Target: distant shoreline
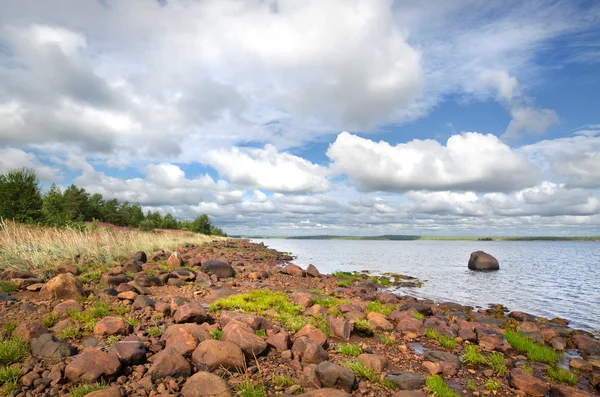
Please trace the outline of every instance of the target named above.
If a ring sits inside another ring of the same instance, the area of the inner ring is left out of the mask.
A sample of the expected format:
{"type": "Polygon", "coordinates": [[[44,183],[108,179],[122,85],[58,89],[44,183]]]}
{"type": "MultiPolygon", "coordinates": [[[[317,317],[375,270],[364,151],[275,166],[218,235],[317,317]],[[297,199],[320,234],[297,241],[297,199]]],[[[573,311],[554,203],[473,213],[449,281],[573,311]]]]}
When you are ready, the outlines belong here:
{"type": "Polygon", "coordinates": [[[416,241],[420,240],[427,241],[591,241],[593,242],[600,241],[600,236],[572,236],[568,237],[552,236],[430,236],[408,235],[391,235],[369,236],[347,236],[325,235],[315,235],[311,236],[229,236],[232,237],[255,239],[282,239],[305,240],[360,240],[383,241],[416,241]]]}

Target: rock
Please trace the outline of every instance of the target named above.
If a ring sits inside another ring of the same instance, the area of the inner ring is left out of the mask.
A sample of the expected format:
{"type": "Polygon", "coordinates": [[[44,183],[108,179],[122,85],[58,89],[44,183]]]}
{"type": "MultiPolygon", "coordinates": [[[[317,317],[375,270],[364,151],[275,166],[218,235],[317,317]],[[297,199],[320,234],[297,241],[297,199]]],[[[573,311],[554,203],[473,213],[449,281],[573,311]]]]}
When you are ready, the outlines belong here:
{"type": "Polygon", "coordinates": [[[49,359],[58,360],[71,356],[73,352],[71,348],[67,342],[58,339],[50,334],[46,333],[37,338],[32,341],[31,346],[32,355],[36,357],[49,359]]]}
{"type": "Polygon", "coordinates": [[[107,273],[103,274],[100,282],[105,285],[110,286],[117,286],[121,284],[130,282],[132,279],[128,276],[124,274],[110,274],[107,273]]]}
{"type": "Polygon", "coordinates": [[[109,352],[113,354],[120,360],[123,365],[129,366],[134,365],[141,364],[145,362],[146,356],[146,349],[143,343],[139,340],[124,340],[118,342],[114,344],[110,347],[109,352]]]}
{"type": "Polygon", "coordinates": [[[291,349],[293,354],[294,358],[300,361],[304,364],[318,364],[325,361],[329,358],[327,353],[320,344],[313,341],[307,337],[302,337],[295,340],[291,349]]]}
{"type": "Polygon", "coordinates": [[[361,353],[357,358],[358,361],[366,367],[371,369],[376,372],[383,372],[387,367],[389,363],[385,357],[374,354],[361,353]]]}
{"type": "Polygon", "coordinates": [[[553,385],[550,390],[550,397],[591,397],[591,395],[581,390],[576,388],[563,385],[553,385]]]}
{"type": "Polygon", "coordinates": [[[138,294],[136,292],[132,291],[125,291],[127,292],[122,292],[117,295],[117,298],[123,300],[128,300],[133,302],[138,296],[138,294]]]}
{"type": "Polygon", "coordinates": [[[229,386],[225,380],[218,376],[207,372],[199,371],[188,379],[186,381],[181,391],[182,397],[234,397],[229,386]]]}
{"type": "Polygon", "coordinates": [[[390,381],[397,385],[399,389],[404,390],[418,390],[425,386],[425,377],[422,375],[417,373],[406,371],[399,372],[394,372],[389,374],[384,378],[390,381]]]}
{"type": "Polygon", "coordinates": [[[219,278],[227,278],[235,276],[235,272],[231,265],[225,262],[213,260],[210,260],[203,263],[200,268],[202,272],[208,275],[215,275],[219,278]]]}
{"type": "Polygon", "coordinates": [[[248,273],[248,278],[250,278],[252,280],[260,280],[268,278],[269,276],[268,272],[264,271],[265,270],[261,270],[259,271],[253,272],[249,274],[248,273]]]}
{"type": "Polygon", "coordinates": [[[396,326],[395,331],[404,334],[411,334],[415,336],[420,336],[424,334],[424,327],[422,321],[415,318],[410,317],[410,318],[406,317],[399,320],[396,326]]]}
{"type": "Polygon", "coordinates": [[[62,274],[67,273],[71,273],[76,276],[79,275],[79,269],[77,265],[71,264],[62,264],[56,267],[56,269],[57,273],[62,274]]]}
{"type": "Polygon", "coordinates": [[[499,264],[496,258],[482,251],[476,251],[471,254],[468,264],[468,268],[472,270],[482,271],[482,270],[486,271],[493,270],[499,270],[499,264]]]}
{"type": "Polygon", "coordinates": [[[183,324],[176,324],[168,327],[162,336],[162,339],[166,341],[174,335],[177,335],[179,330],[183,329],[191,334],[199,342],[206,340],[210,340],[213,338],[209,333],[203,326],[193,323],[187,323],[183,324]]]}
{"type": "Polygon", "coordinates": [[[185,358],[173,348],[165,348],[165,349],[156,354],[153,358],[153,363],[147,373],[154,379],[159,379],[169,377],[188,377],[191,373],[191,366],[185,358]]]}
{"type": "Polygon", "coordinates": [[[132,309],[135,310],[144,309],[148,307],[154,308],[156,303],[154,300],[144,295],[138,295],[135,299],[132,305],[132,309]]]}
{"type": "MultiPolygon", "coordinates": [[[[173,315],[174,321],[177,323],[188,323],[186,322],[202,323],[207,320],[207,315],[206,311],[202,305],[198,302],[194,300],[186,300],[185,303],[178,305],[173,315]]],[[[173,311],[173,305],[172,308],[173,311]]]]}
{"type": "Polygon", "coordinates": [[[600,356],[587,356],[586,359],[586,361],[590,363],[594,369],[600,369],[600,356]]]}
{"type": "Polygon", "coordinates": [[[239,346],[248,358],[252,358],[260,355],[265,352],[267,348],[267,344],[263,339],[256,335],[253,331],[247,324],[236,321],[230,321],[223,329],[223,333],[222,340],[225,341],[231,342],[239,346]]]}
{"type": "MultiPolygon", "coordinates": [[[[145,274],[139,274],[137,275],[136,275],[133,281],[143,287],[147,287],[160,286],[162,285],[162,283],[158,277],[152,276],[145,274]]],[[[126,281],[129,282],[130,280],[126,281]]]]}
{"type": "Polygon", "coordinates": [[[179,353],[184,356],[191,354],[196,348],[198,344],[198,339],[190,332],[184,328],[175,328],[164,337],[166,347],[169,347],[174,349],[179,353]]]}
{"type": "Polygon", "coordinates": [[[324,361],[317,365],[315,371],[315,375],[323,387],[338,388],[350,393],[357,388],[358,383],[355,374],[348,369],[337,364],[332,363],[328,361],[324,361]]]}
{"type": "Polygon", "coordinates": [[[572,368],[581,371],[587,372],[591,372],[593,369],[593,367],[591,363],[587,361],[580,358],[575,358],[570,360],[569,365],[572,368]]]}
{"type": "Polygon", "coordinates": [[[109,316],[104,318],[97,323],[94,328],[94,334],[99,336],[112,335],[127,335],[132,332],[132,326],[128,324],[125,320],[119,317],[109,316]]]}
{"type": "Polygon", "coordinates": [[[549,389],[546,383],[536,378],[530,374],[526,371],[520,368],[515,368],[510,371],[509,376],[509,385],[514,388],[521,390],[526,393],[533,396],[541,397],[545,396],[549,389]]]}
{"type": "Polygon", "coordinates": [[[353,329],[353,325],[346,321],[335,316],[328,315],[326,320],[332,337],[348,340],[350,336],[353,329]]]}
{"type": "Polygon", "coordinates": [[[25,342],[29,343],[33,340],[44,334],[47,334],[48,332],[44,325],[38,321],[31,322],[25,322],[21,324],[13,331],[13,335],[21,337],[25,342]]]}
{"type": "Polygon", "coordinates": [[[588,336],[581,334],[572,335],[571,338],[578,349],[581,350],[584,357],[589,356],[600,356],[600,341],[588,336]]]}
{"type": "Polygon", "coordinates": [[[175,276],[184,281],[194,281],[196,278],[196,273],[188,269],[176,269],[178,270],[174,270],[171,274],[175,275],[175,276]]]}
{"type": "Polygon", "coordinates": [[[295,340],[301,337],[307,337],[322,346],[325,346],[327,342],[327,336],[321,331],[317,328],[311,324],[307,324],[295,334],[292,339],[295,340]]]}
{"type": "Polygon", "coordinates": [[[39,297],[42,299],[74,299],[85,296],[83,286],[79,280],[71,273],[67,273],[65,274],[60,274],[49,280],[39,292],[39,297]]]}
{"type": "Polygon", "coordinates": [[[174,252],[169,256],[166,263],[168,266],[175,267],[179,267],[183,265],[183,260],[179,254],[180,253],[174,252]]]}
{"type": "Polygon", "coordinates": [[[36,275],[30,272],[14,268],[8,268],[3,270],[0,274],[0,280],[22,279],[35,278],[36,278],[36,275]]]}
{"type": "Polygon", "coordinates": [[[83,308],[81,304],[74,300],[67,300],[61,303],[60,303],[54,307],[53,311],[59,315],[64,315],[69,314],[67,313],[71,311],[74,312],[79,312],[83,311],[83,308]]]}
{"type": "Polygon", "coordinates": [[[101,378],[108,379],[112,378],[118,374],[121,369],[121,364],[119,360],[115,355],[91,348],[87,348],[65,368],[65,377],[73,382],[80,383],[78,382],[88,383],[95,382],[101,378]]]}
{"type": "Polygon", "coordinates": [[[567,342],[564,338],[560,337],[555,337],[550,341],[550,345],[556,350],[563,351],[565,350],[567,346],[567,342]]]}
{"type": "Polygon", "coordinates": [[[13,296],[9,294],[4,292],[0,292],[0,302],[4,302],[13,301],[17,299],[13,296]]]}
{"type": "Polygon", "coordinates": [[[193,353],[192,358],[195,363],[201,367],[205,366],[210,372],[220,368],[223,368],[229,371],[244,372],[245,364],[245,359],[244,354],[239,346],[230,342],[215,340],[205,340],[199,344],[193,353]]]}
{"type": "Polygon", "coordinates": [[[219,319],[221,324],[225,325],[229,323],[230,321],[235,320],[245,323],[255,330],[260,329],[267,330],[272,328],[271,324],[270,324],[266,318],[257,315],[241,313],[237,312],[229,311],[221,311],[219,319]]]}
{"type": "Polygon", "coordinates": [[[283,273],[293,276],[302,277],[306,276],[305,275],[305,273],[303,269],[298,266],[294,264],[288,264],[282,269],[283,273]]]}
{"type": "Polygon", "coordinates": [[[320,389],[311,391],[299,395],[296,397],[351,397],[351,395],[343,391],[337,389],[329,388],[320,389]]]}
{"type": "Polygon", "coordinates": [[[143,262],[133,260],[129,259],[123,266],[123,268],[124,272],[131,273],[137,273],[143,271],[142,266],[143,262]]]}
{"type": "Polygon", "coordinates": [[[278,352],[282,352],[288,350],[290,346],[290,334],[286,331],[281,331],[281,332],[269,336],[266,341],[267,345],[275,348],[278,352]]]}
{"type": "Polygon", "coordinates": [[[369,323],[374,330],[379,331],[393,331],[394,326],[391,322],[387,320],[385,315],[380,313],[374,312],[370,312],[367,316],[369,323]]]}
{"type": "Polygon", "coordinates": [[[36,380],[40,378],[41,378],[40,374],[34,371],[32,371],[22,376],[20,380],[21,384],[25,386],[31,386],[34,382],[36,380]]]}
{"type": "Polygon", "coordinates": [[[129,259],[129,260],[138,262],[145,263],[147,262],[147,256],[145,252],[143,251],[136,251],[129,259]]]}
{"type": "Polygon", "coordinates": [[[438,363],[434,363],[430,361],[425,361],[421,364],[425,367],[429,374],[433,375],[438,374],[442,372],[442,366],[438,363]]]}
{"type": "Polygon", "coordinates": [[[100,390],[99,390],[86,394],[85,397],[120,397],[123,395],[120,388],[116,387],[108,387],[108,388],[100,390]]]}
{"type": "Polygon", "coordinates": [[[320,277],[321,275],[319,271],[314,265],[311,264],[307,267],[306,274],[312,277],[320,277]]]}
{"type": "Polygon", "coordinates": [[[439,363],[444,362],[450,364],[452,367],[457,368],[460,366],[460,362],[459,358],[455,355],[451,353],[442,351],[428,350],[424,350],[424,359],[435,363],[439,363]]]}
{"type": "Polygon", "coordinates": [[[410,391],[408,390],[400,390],[393,394],[391,397],[427,397],[427,396],[423,391],[417,390],[410,391]]]}

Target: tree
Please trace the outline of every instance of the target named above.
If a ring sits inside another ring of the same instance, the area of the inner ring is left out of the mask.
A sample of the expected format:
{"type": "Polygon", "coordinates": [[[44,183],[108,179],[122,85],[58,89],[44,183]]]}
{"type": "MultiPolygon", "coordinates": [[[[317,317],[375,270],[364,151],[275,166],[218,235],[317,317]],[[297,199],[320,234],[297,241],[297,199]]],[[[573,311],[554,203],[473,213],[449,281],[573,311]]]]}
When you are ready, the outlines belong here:
{"type": "Polygon", "coordinates": [[[103,207],[103,221],[110,223],[117,225],[121,224],[121,220],[119,211],[120,205],[117,199],[113,199],[106,201],[103,207]]]}
{"type": "Polygon", "coordinates": [[[227,235],[221,228],[214,226],[211,225],[211,233],[209,234],[213,235],[225,237],[227,237],[227,235]]]}
{"type": "Polygon", "coordinates": [[[42,220],[42,210],[43,202],[40,192],[38,180],[34,170],[27,168],[9,170],[6,174],[0,175],[0,217],[14,220],[18,222],[32,223],[37,222],[42,220]]]}
{"type": "Polygon", "coordinates": [[[81,189],[72,184],[64,191],[63,195],[64,209],[66,216],[68,222],[81,222],[88,220],[89,206],[89,195],[82,187],[81,189]]]}
{"type": "Polygon", "coordinates": [[[142,210],[140,205],[137,203],[130,207],[129,224],[129,226],[134,227],[139,227],[141,223],[145,220],[145,217],[142,210]]]}
{"type": "Polygon", "coordinates": [[[48,191],[43,198],[43,205],[42,209],[44,221],[47,225],[56,226],[64,226],[67,222],[67,216],[65,212],[63,193],[57,185],[53,183],[48,191]]]}
{"type": "Polygon", "coordinates": [[[88,221],[98,220],[105,221],[103,217],[104,205],[105,204],[102,195],[97,193],[90,197],[89,201],[88,210],[88,221]]]}
{"type": "Polygon", "coordinates": [[[167,213],[163,218],[161,223],[160,228],[167,229],[177,229],[177,222],[175,218],[169,213],[167,213]]]}
{"type": "Polygon", "coordinates": [[[207,235],[211,234],[211,228],[212,226],[210,220],[206,214],[199,215],[192,223],[190,228],[190,232],[191,231],[198,233],[207,234],[207,235]]]}

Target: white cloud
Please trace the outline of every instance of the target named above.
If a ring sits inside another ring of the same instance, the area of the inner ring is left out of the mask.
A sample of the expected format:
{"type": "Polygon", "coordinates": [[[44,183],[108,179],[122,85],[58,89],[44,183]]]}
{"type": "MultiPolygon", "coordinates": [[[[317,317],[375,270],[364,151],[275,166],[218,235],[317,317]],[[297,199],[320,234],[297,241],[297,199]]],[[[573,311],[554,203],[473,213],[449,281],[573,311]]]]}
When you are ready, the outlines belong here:
{"type": "Polygon", "coordinates": [[[515,107],[511,109],[512,119],[502,137],[505,139],[517,139],[526,134],[533,135],[543,135],[548,129],[559,121],[558,117],[555,111],[551,109],[540,109],[529,107],[515,107]]]}
{"type": "Polygon", "coordinates": [[[266,145],[264,149],[243,149],[235,148],[228,150],[217,150],[209,152],[206,156],[206,162],[216,169],[220,174],[227,177],[232,183],[253,188],[266,189],[277,192],[322,192],[327,190],[329,185],[326,175],[327,170],[302,158],[283,152],[279,152],[273,145],[266,145]]]}
{"type": "Polygon", "coordinates": [[[361,190],[403,191],[412,190],[445,190],[449,189],[487,191],[509,191],[533,185],[538,178],[538,170],[521,155],[515,152],[493,135],[485,135],[477,133],[466,133],[451,136],[445,146],[434,140],[416,140],[394,146],[384,141],[375,142],[343,131],[326,153],[332,161],[333,171],[347,174],[356,183],[361,190]]]}
{"type": "Polygon", "coordinates": [[[0,173],[4,173],[11,169],[20,168],[30,168],[36,171],[37,175],[41,181],[48,182],[56,182],[62,179],[62,176],[58,168],[45,165],[41,162],[34,153],[26,152],[20,149],[8,147],[10,148],[0,148],[0,173]]]}

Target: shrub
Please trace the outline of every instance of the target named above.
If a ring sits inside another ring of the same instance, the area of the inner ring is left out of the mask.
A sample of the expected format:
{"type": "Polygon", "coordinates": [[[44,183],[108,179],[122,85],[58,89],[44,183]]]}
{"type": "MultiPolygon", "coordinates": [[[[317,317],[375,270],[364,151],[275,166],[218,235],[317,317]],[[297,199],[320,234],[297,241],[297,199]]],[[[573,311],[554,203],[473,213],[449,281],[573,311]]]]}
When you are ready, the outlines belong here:
{"type": "Polygon", "coordinates": [[[290,377],[289,376],[280,374],[281,375],[274,375],[271,379],[271,384],[276,387],[287,388],[292,386],[295,384],[294,380],[290,377]]]}
{"type": "Polygon", "coordinates": [[[449,387],[439,375],[431,376],[426,379],[426,385],[429,390],[437,397],[460,397],[460,394],[455,391],[449,387]]]}
{"type": "Polygon", "coordinates": [[[11,281],[5,280],[0,280],[0,292],[10,293],[18,291],[19,289],[18,285],[11,281]]]}
{"type": "Polygon", "coordinates": [[[153,221],[149,219],[147,219],[142,221],[141,221],[139,225],[139,229],[145,232],[149,232],[154,231],[155,227],[155,225],[153,221]]]}

